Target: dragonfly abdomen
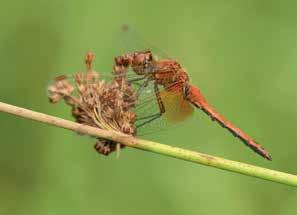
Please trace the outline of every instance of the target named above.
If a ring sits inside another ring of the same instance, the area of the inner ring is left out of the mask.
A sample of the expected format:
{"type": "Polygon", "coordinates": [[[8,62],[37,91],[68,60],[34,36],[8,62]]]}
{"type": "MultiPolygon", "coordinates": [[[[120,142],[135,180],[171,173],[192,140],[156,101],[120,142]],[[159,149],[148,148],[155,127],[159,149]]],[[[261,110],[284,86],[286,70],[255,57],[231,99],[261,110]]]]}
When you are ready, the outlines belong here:
{"type": "Polygon", "coordinates": [[[224,128],[225,128],[236,137],[240,139],[241,141],[255,152],[265,158],[269,160],[272,160],[272,158],[268,152],[259,144],[251,138],[240,129],[227,120],[217,112],[209,104],[201,93],[199,89],[193,86],[188,85],[187,88],[185,97],[195,106],[200,109],[209,116],[212,120],[217,122],[224,128]]]}

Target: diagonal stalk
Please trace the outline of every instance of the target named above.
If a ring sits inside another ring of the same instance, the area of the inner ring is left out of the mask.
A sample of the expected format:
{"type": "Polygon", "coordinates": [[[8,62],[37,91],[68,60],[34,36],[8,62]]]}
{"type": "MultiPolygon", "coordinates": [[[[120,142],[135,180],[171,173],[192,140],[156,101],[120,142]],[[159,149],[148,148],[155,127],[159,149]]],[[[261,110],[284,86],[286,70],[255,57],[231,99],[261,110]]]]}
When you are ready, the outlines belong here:
{"type": "Polygon", "coordinates": [[[134,138],[118,132],[104,130],[84,125],[63,119],[45,114],[7,104],[0,102],[0,111],[21,117],[70,130],[80,133],[92,136],[106,139],[121,143],[122,144],[127,146],[168,156],[187,161],[217,168],[249,176],[251,176],[270,181],[293,186],[297,187],[297,176],[295,175],[273,170],[268,169],[222,158],[209,155],[180,148],[166,145],[155,142],[134,138]]]}

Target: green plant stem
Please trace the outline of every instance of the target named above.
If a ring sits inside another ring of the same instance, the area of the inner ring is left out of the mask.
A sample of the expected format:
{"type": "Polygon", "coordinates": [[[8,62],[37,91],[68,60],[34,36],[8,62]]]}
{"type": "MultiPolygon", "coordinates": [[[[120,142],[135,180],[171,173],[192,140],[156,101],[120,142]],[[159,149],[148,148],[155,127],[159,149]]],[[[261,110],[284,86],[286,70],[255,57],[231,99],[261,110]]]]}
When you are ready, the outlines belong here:
{"type": "Polygon", "coordinates": [[[267,180],[297,187],[297,176],[290,174],[278,171],[268,169],[243,163],[229,160],[180,148],[166,145],[155,142],[139,139],[116,132],[104,130],[84,125],[63,119],[41,113],[18,107],[0,102],[0,111],[8,113],[25,118],[45,123],[51,125],[71,130],[80,133],[96,137],[98,137],[115,141],[127,146],[168,156],[191,162],[214,167],[225,170],[267,180]]]}

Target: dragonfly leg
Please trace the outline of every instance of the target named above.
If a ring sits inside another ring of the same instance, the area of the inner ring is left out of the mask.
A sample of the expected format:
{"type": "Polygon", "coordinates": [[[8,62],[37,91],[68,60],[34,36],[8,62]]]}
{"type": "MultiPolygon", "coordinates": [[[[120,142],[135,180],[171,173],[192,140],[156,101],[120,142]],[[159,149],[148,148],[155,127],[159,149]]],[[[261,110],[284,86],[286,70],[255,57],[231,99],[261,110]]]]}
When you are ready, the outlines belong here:
{"type": "Polygon", "coordinates": [[[147,88],[148,83],[152,80],[148,78],[143,82],[144,83],[139,84],[139,88],[137,89],[136,93],[135,97],[136,95],[136,98],[139,98],[140,95],[143,89],[144,90],[146,86],[147,88]]]}
{"type": "Polygon", "coordinates": [[[148,77],[146,76],[141,76],[143,77],[134,78],[129,80],[128,78],[128,82],[131,83],[132,83],[140,81],[145,79],[146,78],[148,77]]]}
{"type": "Polygon", "coordinates": [[[145,118],[149,119],[137,125],[136,127],[139,128],[147,124],[148,124],[153,121],[161,117],[162,114],[159,113],[155,114],[141,118],[142,119],[136,119],[139,120],[144,120],[145,118]]]}
{"type": "Polygon", "coordinates": [[[158,113],[147,116],[142,117],[137,119],[138,121],[147,120],[141,123],[142,124],[137,125],[137,128],[141,127],[161,117],[165,112],[165,107],[161,98],[159,88],[157,83],[154,83],[154,90],[158,105],[159,109],[159,111],[158,113]]]}
{"type": "Polygon", "coordinates": [[[155,81],[154,85],[154,89],[155,95],[157,99],[158,104],[160,112],[161,115],[165,113],[165,107],[161,97],[160,91],[157,83],[155,81]]]}
{"type": "Polygon", "coordinates": [[[145,79],[146,78],[148,77],[145,76],[143,76],[141,77],[129,79],[127,79],[128,83],[130,84],[134,83],[132,84],[139,86],[137,87],[141,87],[143,83],[139,83],[139,81],[141,81],[145,79]]]}

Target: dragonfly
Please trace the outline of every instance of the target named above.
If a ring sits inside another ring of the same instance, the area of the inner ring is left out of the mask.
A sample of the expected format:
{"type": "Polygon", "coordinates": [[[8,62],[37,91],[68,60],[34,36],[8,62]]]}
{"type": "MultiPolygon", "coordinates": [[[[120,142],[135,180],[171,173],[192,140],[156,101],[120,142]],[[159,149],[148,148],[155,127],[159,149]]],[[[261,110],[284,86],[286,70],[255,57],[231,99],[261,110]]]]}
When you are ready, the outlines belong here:
{"type": "Polygon", "coordinates": [[[206,99],[198,87],[190,83],[190,77],[186,70],[182,67],[180,63],[173,59],[167,58],[161,59],[159,60],[154,57],[151,50],[143,50],[122,55],[115,58],[115,63],[113,67],[113,72],[115,75],[125,73],[130,67],[137,76],[129,81],[132,83],[140,83],[136,93],[138,97],[149,85],[152,85],[155,96],[159,109],[157,113],[139,118],[140,121],[144,119],[143,123],[138,125],[140,127],[153,121],[165,115],[170,120],[174,122],[182,121],[189,117],[193,111],[194,108],[200,109],[211,118],[211,120],[216,122],[221,126],[226,129],[256,153],[268,160],[272,160],[272,158],[268,151],[265,149],[248,135],[216,111],[210,103],[206,99]]]}
{"type": "MultiPolygon", "coordinates": [[[[125,95],[127,100],[132,99],[135,103],[135,126],[137,130],[133,134],[139,136],[139,129],[150,127],[151,130],[161,130],[167,125],[167,121],[171,124],[176,124],[184,121],[191,116],[195,109],[201,110],[210,117],[211,120],[216,122],[221,126],[226,129],[256,153],[268,160],[273,160],[268,151],[240,129],[216,111],[213,107],[206,99],[199,88],[190,83],[190,77],[187,72],[177,60],[167,57],[168,55],[161,54],[165,58],[159,59],[154,55],[152,50],[148,49],[142,49],[138,51],[134,51],[115,57],[111,76],[99,74],[102,79],[111,80],[121,83],[123,79],[128,81],[129,85],[133,86],[134,95],[125,95]],[[162,123],[154,123],[157,121],[162,123]],[[166,120],[162,120],[164,117],[166,120]]],[[[88,53],[85,58],[85,63],[88,71],[92,71],[91,63],[94,56],[88,53]]],[[[68,80],[73,79],[72,76],[62,75],[63,79],[68,80]]]]}

